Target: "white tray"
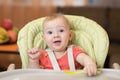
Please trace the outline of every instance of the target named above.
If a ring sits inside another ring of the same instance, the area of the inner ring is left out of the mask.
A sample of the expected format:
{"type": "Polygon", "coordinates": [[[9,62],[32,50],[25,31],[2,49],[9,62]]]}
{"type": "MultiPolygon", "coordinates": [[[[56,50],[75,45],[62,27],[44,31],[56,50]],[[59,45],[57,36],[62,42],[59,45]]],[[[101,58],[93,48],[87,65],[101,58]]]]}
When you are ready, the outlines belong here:
{"type": "Polygon", "coordinates": [[[27,70],[21,69],[15,69],[17,70],[9,71],[0,72],[0,80],[120,80],[120,70],[108,69],[101,69],[101,74],[100,74],[96,76],[89,77],[84,74],[68,74],[63,71],[56,71],[48,70],[32,69],[25,69],[27,70]]]}

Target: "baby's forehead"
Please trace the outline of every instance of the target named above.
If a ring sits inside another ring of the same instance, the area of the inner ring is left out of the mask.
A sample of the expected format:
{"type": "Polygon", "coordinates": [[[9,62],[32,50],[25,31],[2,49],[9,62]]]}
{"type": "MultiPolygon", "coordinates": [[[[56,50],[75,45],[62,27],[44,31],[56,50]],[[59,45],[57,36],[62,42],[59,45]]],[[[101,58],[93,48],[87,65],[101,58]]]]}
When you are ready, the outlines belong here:
{"type": "MultiPolygon", "coordinates": [[[[44,20],[42,25],[43,29],[44,30],[47,24],[51,22],[56,20],[57,18],[58,20],[59,22],[59,20],[63,22],[62,24],[65,24],[67,26],[64,26],[70,28],[70,25],[68,19],[64,16],[55,16],[49,17],[51,16],[47,17],[46,16],[45,20],[44,20]]],[[[57,24],[57,22],[54,23],[57,24]]]]}
{"type": "Polygon", "coordinates": [[[44,19],[43,24],[47,22],[52,21],[57,19],[65,21],[67,23],[69,23],[68,19],[63,15],[59,15],[55,16],[51,16],[45,17],[45,21],[44,19]]]}

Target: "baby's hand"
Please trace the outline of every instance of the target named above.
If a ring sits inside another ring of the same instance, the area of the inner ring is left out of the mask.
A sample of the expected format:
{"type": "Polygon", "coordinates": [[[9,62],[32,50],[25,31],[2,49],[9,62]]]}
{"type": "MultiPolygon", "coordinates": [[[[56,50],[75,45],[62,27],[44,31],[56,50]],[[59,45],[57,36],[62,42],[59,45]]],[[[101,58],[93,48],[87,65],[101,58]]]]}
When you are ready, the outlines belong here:
{"type": "Polygon", "coordinates": [[[97,71],[97,67],[96,64],[93,63],[89,63],[85,65],[87,66],[84,67],[84,69],[88,76],[92,76],[96,75],[97,71]]]}
{"type": "Polygon", "coordinates": [[[33,48],[28,50],[28,55],[29,59],[34,60],[39,60],[40,53],[40,49],[38,48],[33,48]]]}

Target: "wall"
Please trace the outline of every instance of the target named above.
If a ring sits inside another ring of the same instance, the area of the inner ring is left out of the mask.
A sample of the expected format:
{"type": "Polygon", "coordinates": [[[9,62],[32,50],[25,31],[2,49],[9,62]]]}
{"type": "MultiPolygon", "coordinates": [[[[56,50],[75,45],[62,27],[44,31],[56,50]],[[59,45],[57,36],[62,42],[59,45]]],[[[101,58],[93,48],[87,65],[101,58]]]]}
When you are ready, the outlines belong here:
{"type": "Polygon", "coordinates": [[[21,28],[28,22],[34,19],[45,16],[46,15],[50,14],[54,12],[55,12],[55,7],[52,6],[48,4],[47,6],[44,6],[37,2],[39,1],[35,0],[30,0],[33,2],[31,2],[28,0],[1,0],[2,2],[2,4],[0,6],[0,22],[5,18],[10,18],[13,22],[16,27],[21,28]]]}

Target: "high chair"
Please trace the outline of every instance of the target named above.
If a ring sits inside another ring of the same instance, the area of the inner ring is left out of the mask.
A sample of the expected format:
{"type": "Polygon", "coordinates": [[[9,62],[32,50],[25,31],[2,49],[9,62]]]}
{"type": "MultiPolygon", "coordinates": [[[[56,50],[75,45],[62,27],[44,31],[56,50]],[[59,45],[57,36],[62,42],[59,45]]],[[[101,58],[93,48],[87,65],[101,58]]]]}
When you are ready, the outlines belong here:
{"type": "MultiPolygon", "coordinates": [[[[108,55],[109,41],[108,36],[105,30],[98,24],[94,21],[90,19],[86,18],[82,16],[69,15],[65,15],[65,17],[69,20],[70,24],[70,28],[71,28],[74,34],[72,39],[69,44],[71,44],[79,46],[84,49],[87,54],[97,63],[97,67],[99,68],[103,68],[106,59],[107,53],[108,55]]],[[[41,36],[42,34],[42,24],[45,18],[46,17],[42,17],[42,18],[37,19],[30,22],[23,27],[20,31],[18,36],[18,40],[17,42],[19,49],[21,59],[22,63],[22,67],[23,69],[27,68],[28,64],[28,59],[27,50],[34,47],[38,47],[42,49],[46,49],[47,47],[45,43],[43,41],[41,36]]]]}

